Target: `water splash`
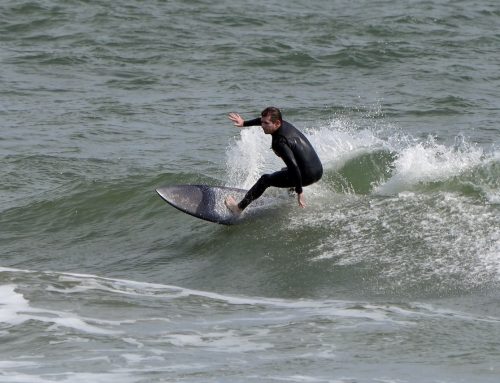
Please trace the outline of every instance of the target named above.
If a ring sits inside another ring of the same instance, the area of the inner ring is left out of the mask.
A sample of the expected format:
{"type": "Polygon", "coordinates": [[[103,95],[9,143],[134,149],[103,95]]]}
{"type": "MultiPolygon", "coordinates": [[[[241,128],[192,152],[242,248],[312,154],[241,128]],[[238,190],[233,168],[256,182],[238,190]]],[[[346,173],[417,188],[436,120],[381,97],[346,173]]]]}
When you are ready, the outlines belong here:
{"type": "Polygon", "coordinates": [[[457,137],[457,144],[451,147],[436,143],[435,138],[429,136],[427,140],[422,142],[416,141],[410,145],[397,148],[397,157],[393,163],[394,170],[392,175],[388,181],[377,186],[374,191],[379,194],[386,195],[393,195],[403,191],[412,190],[416,185],[442,181],[458,176],[469,170],[481,165],[484,160],[484,154],[482,149],[467,143],[463,140],[459,143],[457,137]]]}
{"type": "MultiPolygon", "coordinates": [[[[371,291],[426,294],[444,294],[487,286],[500,280],[500,262],[498,228],[498,204],[500,189],[500,171],[499,152],[493,149],[489,152],[459,136],[450,144],[440,143],[435,137],[417,138],[394,129],[377,129],[367,121],[366,128],[343,117],[304,130],[324,164],[325,171],[322,181],[305,189],[309,208],[299,212],[290,205],[289,214],[283,217],[280,229],[283,235],[307,230],[309,237],[308,247],[304,247],[312,262],[324,262],[325,280],[338,270],[345,269],[361,278],[371,291]]],[[[276,170],[283,166],[269,148],[269,139],[256,129],[243,132],[228,149],[229,178],[240,186],[250,184],[263,172],[276,170]]],[[[319,284],[322,276],[315,274],[319,284]]]]}
{"type": "MultiPolygon", "coordinates": [[[[500,174],[499,153],[496,149],[487,153],[484,149],[467,141],[463,136],[457,136],[453,145],[438,143],[436,138],[431,136],[421,140],[389,127],[381,128],[368,120],[365,127],[342,116],[303,131],[315,148],[324,166],[325,174],[321,182],[308,189],[318,192],[318,186],[324,191],[348,194],[370,194],[390,196],[405,192],[427,192],[431,191],[456,192],[460,194],[475,195],[489,203],[497,204],[500,199],[500,174]]],[[[263,173],[277,171],[285,165],[270,149],[270,138],[262,133],[259,127],[244,129],[228,148],[226,154],[227,186],[250,188],[263,173]]]]}

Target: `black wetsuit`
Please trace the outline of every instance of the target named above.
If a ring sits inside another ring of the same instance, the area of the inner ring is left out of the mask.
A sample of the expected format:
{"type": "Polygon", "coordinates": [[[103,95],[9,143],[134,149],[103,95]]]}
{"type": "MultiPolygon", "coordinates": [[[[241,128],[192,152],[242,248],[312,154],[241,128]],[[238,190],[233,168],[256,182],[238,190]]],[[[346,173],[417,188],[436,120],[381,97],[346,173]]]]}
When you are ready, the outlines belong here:
{"type": "MultiPolygon", "coordinates": [[[[297,194],[302,193],[302,187],[316,182],[321,179],[323,172],[323,168],[319,158],[312,146],[305,136],[291,124],[282,120],[282,124],[278,130],[272,134],[272,148],[276,155],[280,157],[285,163],[287,168],[277,172],[263,175],[251,189],[247,193],[244,198],[237,206],[243,210],[254,200],[260,197],[268,187],[290,188],[294,187],[297,194]]],[[[261,118],[258,118],[244,122],[244,126],[252,126],[261,125],[261,118]]]]}

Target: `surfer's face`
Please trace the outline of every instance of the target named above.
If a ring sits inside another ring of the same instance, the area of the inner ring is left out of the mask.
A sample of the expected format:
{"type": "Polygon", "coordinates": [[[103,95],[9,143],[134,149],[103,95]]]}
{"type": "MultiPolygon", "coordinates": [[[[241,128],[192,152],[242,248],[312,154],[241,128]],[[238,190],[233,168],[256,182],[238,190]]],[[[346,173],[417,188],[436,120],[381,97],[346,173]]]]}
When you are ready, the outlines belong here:
{"type": "Polygon", "coordinates": [[[281,125],[281,121],[278,120],[274,122],[272,121],[270,116],[264,116],[266,117],[261,117],[261,125],[263,130],[265,134],[271,134],[278,130],[281,125]]]}

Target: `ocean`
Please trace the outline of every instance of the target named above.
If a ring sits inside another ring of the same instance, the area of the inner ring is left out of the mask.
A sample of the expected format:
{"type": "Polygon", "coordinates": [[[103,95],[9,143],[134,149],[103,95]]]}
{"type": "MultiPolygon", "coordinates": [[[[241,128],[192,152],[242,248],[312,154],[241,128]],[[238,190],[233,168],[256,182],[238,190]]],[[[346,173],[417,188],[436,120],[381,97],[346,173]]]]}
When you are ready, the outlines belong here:
{"type": "Polygon", "coordinates": [[[460,383],[497,383],[500,378],[500,3],[492,0],[363,0],[217,1],[193,0],[2,0],[0,10],[0,382],[137,382],[460,383]],[[281,108],[284,118],[305,133],[317,151],[325,170],[321,181],[304,189],[306,208],[301,210],[285,190],[269,189],[265,194],[276,202],[256,217],[232,226],[217,225],[186,215],[163,202],[154,189],[165,185],[202,184],[249,188],[262,175],[285,166],[270,149],[270,138],[258,127],[236,129],[226,115],[234,111],[251,120],[269,105],[281,108]]]}

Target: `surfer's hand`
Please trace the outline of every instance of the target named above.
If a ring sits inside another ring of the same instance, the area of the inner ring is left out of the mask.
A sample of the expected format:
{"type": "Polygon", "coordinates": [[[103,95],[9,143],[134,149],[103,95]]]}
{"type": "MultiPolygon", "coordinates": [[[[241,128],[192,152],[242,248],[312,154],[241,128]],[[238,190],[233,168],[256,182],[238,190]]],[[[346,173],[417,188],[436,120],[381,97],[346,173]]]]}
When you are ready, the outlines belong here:
{"type": "Polygon", "coordinates": [[[244,119],[237,113],[236,113],[232,112],[234,113],[229,113],[228,117],[232,122],[233,120],[234,125],[238,127],[243,127],[244,123],[244,119]]]}
{"type": "Polygon", "coordinates": [[[301,208],[305,208],[306,207],[305,200],[303,194],[304,193],[301,193],[297,195],[298,204],[301,208]]]}

